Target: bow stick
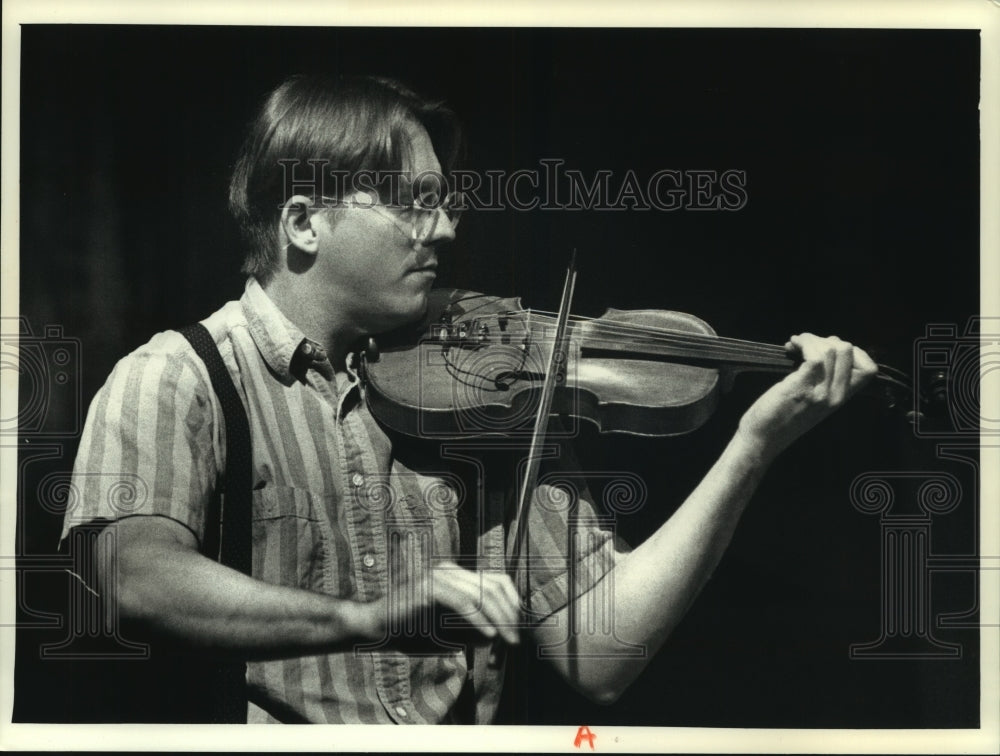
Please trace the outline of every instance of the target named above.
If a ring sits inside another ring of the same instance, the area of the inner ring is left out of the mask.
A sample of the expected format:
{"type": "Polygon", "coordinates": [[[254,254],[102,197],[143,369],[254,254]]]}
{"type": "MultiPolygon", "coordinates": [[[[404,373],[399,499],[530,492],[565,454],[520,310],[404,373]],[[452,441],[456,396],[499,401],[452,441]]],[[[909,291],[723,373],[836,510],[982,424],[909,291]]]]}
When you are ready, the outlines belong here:
{"type": "Polygon", "coordinates": [[[516,529],[514,538],[508,546],[508,574],[516,579],[517,562],[527,531],[528,508],[537,480],[541,459],[541,447],[545,440],[549,415],[556,386],[565,382],[567,359],[568,324],[576,278],[576,250],[574,249],[568,268],[556,323],[555,333],[539,401],[527,462],[515,512],[516,529]]]}

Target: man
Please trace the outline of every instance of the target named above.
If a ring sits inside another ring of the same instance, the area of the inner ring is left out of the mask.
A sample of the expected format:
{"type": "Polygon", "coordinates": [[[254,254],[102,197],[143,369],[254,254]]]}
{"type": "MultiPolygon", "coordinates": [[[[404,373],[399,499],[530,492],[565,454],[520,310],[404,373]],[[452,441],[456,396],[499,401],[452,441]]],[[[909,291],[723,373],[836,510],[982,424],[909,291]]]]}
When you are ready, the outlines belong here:
{"type": "MultiPolygon", "coordinates": [[[[502,568],[510,524],[503,495],[480,502],[443,464],[387,433],[367,411],[357,365],[364,340],[423,318],[441,245],[453,239],[457,217],[440,187],[421,179],[443,175],[457,152],[457,129],[448,110],[384,79],[293,77],[272,92],[254,121],[232,178],[230,204],[249,241],[246,293],[205,320],[250,418],[253,454],[253,577],[220,565],[200,553],[207,503],[226,463],[221,413],[204,365],[180,334],[165,332],[120,362],[91,406],[74,473],[82,502],[67,514],[66,527],[101,517],[111,519],[115,546],[98,559],[101,590],[122,616],[188,645],[248,660],[248,721],[400,723],[492,721],[502,680],[502,644],[519,643],[519,627],[540,645],[559,646],[587,610],[615,633],[575,636],[573,652],[551,660],[571,685],[596,700],[610,703],[634,680],[680,619],[716,565],[756,484],[776,454],[857,391],[877,370],[865,353],[833,337],[795,336],[787,347],[804,359],[800,368],[763,395],[746,413],[728,447],[685,503],[649,540],[629,553],[598,525],[585,487],[574,504],[573,525],[567,507],[533,506],[527,511],[529,552],[543,557],[518,568],[513,581],[502,568]],[[480,638],[472,654],[432,629],[421,646],[398,642],[390,629],[432,607],[462,616],[480,638]],[[110,506],[110,486],[124,474],[144,482],[148,495],[125,513],[110,506]],[[568,528],[583,529],[582,550],[570,550],[568,528]],[[595,590],[608,595],[613,582],[613,601],[588,601],[595,590]],[[647,650],[641,655],[620,655],[622,643],[647,650]]],[[[568,448],[553,463],[573,471],[568,448]]]]}

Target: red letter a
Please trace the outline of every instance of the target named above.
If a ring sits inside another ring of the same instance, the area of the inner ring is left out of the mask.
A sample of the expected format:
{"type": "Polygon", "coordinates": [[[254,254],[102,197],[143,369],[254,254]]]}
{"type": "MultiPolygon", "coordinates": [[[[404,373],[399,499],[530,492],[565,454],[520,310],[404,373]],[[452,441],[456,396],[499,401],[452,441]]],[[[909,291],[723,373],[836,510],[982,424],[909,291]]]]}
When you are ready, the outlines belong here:
{"type": "Polygon", "coordinates": [[[595,750],[594,741],[597,735],[590,731],[589,727],[585,726],[580,726],[578,730],[574,743],[574,746],[578,748],[581,747],[581,741],[585,739],[587,740],[592,750],[595,750]]]}

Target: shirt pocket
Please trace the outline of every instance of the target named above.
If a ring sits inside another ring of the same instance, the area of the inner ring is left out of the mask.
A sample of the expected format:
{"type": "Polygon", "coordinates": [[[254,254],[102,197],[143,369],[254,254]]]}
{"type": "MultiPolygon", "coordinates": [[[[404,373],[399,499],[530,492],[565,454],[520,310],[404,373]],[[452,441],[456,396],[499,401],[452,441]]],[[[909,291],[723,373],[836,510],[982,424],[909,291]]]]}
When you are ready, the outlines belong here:
{"type": "Polygon", "coordinates": [[[325,497],[302,489],[268,483],[253,492],[253,576],[267,583],[327,593],[330,586],[328,561],[331,547],[328,527],[323,519],[325,497]]]}
{"type": "Polygon", "coordinates": [[[398,469],[393,472],[399,491],[395,505],[390,511],[391,518],[398,523],[423,524],[431,529],[435,553],[451,558],[456,555],[459,543],[458,509],[466,497],[465,486],[459,477],[449,472],[431,474],[398,469]]]}

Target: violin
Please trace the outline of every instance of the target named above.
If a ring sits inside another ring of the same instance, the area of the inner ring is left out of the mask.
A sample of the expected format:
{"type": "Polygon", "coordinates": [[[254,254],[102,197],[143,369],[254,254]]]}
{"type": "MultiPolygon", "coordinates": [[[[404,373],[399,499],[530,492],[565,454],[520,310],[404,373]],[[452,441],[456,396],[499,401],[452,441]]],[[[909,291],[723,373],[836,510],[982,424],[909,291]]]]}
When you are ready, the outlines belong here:
{"type": "MultiPolygon", "coordinates": [[[[695,430],[709,418],[735,375],[748,370],[788,374],[801,363],[785,347],[721,337],[703,320],[690,314],[666,310],[608,310],[598,318],[573,317],[568,313],[576,271],[574,253],[558,313],[523,308],[519,298],[503,298],[454,288],[431,291],[427,316],[414,330],[397,331],[362,351],[361,371],[369,410],[387,428],[412,437],[450,439],[497,437],[505,444],[532,437],[519,477],[519,494],[511,519],[513,534],[507,541],[505,557],[508,574],[516,581],[522,552],[528,552],[528,511],[539,474],[543,443],[551,417],[568,416],[592,422],[601,432],[651,436],[674,436],[695,430]]],[[[897,393],[912,394],[906,375],[880,364],[877,381],[890,388],[889,403],[898,404],[897,393]]],[[[498,669],[504,653],[499,639],[493,640],[487,664],[498,669]]]]}
{"type": "MultiPolygon", "coordinates": [[[[557,314],[523,307],[519,298],[503,298],[454,288],[431,291],[427,316],[416,328],[394,333],[363,351],[362,368],[370,411],[384,425],[405,435],[449,439],[519,434],[530,430],[538,410],[557,327],[557,314]]],[[[602,432],[649,436],[673,436],[696,430],[709,418],[737,374],[750,370],[787,374],[801,364],[784,347],[718,336],[709,324],[694,315],[668,310],[608,310],[597,319],[569,316],[549,416],[567,416],[592,422],[602,432]]],[[[906,374],[881,364],[876,381],[885,388],[889,406],[900,406],[913,392],[906,374]]]]}

